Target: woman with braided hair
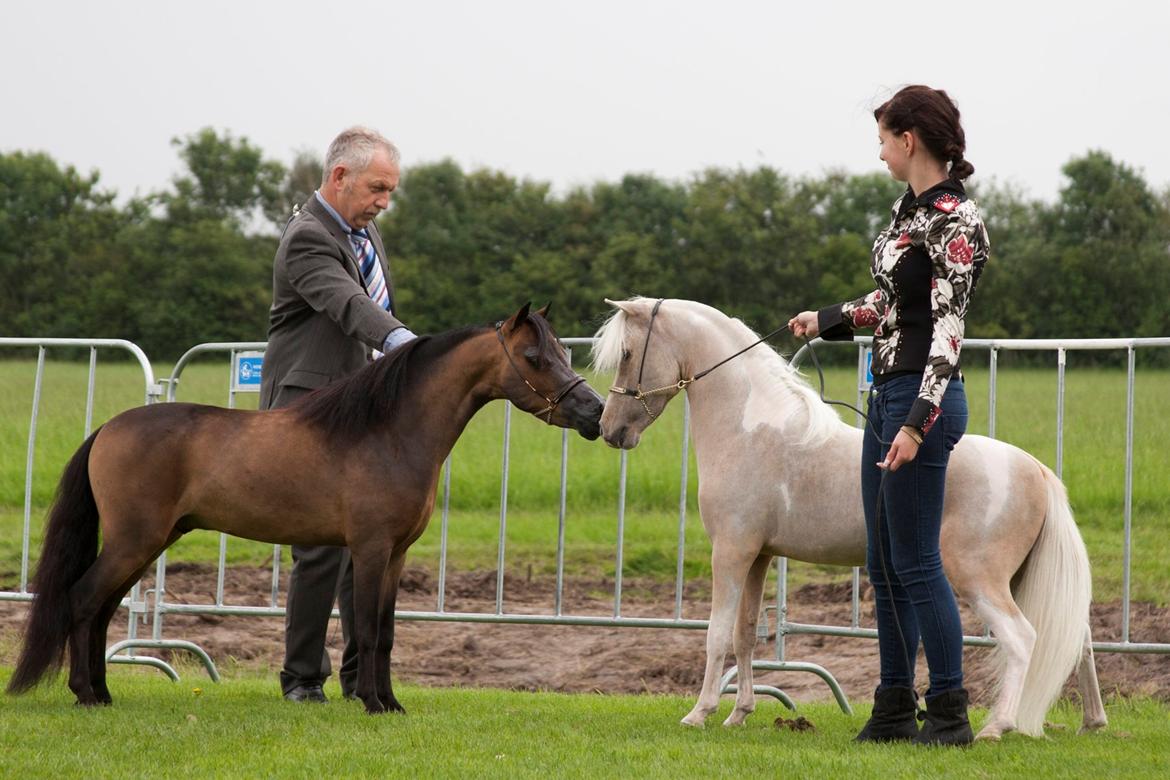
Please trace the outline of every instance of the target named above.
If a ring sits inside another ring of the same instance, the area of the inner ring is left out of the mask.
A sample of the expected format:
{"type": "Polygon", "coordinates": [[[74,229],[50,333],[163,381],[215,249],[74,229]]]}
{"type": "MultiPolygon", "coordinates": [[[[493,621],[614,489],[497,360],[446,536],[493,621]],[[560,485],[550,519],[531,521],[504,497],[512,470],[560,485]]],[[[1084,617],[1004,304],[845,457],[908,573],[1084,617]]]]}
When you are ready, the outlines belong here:
{"type": "Polygon", "coordinates": [[[875,238],[870,265],[877,288],[864,297],[793,317],[788,326],[797,337],[851,340],[854,329],[873,328],[873,376],[861,463],[862,492],[867,529],[867,570],[874,589],[881,672],[871,719],[857,737],[859,741],[912,740],[921,744],[968,744],[973,738],[967,715],[968,696],[963,686],[962,631],[956,599],[943,571],[939,541],[948,455],[966,430],[967,406],[959,364],[966,312],[989,251],[988,237],[976,204],[968,198],[962,183],[975,169],[964,157],[966,143],[958,108],[944,91],[918,85],[904,87],[874,111],[881,147],[880,156],[894,179],[908,183],[907,190],[894,205],[890,224],[875,238]],[[913,661],[922,642],[929,670],[924,727],[918,731],[913,661]]]}

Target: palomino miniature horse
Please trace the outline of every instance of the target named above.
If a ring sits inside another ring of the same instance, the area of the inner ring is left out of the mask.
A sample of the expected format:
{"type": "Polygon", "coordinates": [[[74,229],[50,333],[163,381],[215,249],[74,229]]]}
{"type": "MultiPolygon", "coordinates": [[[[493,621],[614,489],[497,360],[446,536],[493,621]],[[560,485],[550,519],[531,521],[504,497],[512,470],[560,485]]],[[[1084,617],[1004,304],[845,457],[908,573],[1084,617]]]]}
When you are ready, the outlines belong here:
{"type": "Polygon", "coordinates": [[[357,692],[368,713],[403,710],[391,690],[390,665],[396,592],[407,548],[423,533],[432,511],[440,467],[469,420],[489,400],[503,398],[553,424],[575,429],[588,440],[598,438],[602,399],[572,369],[542,311],[530,314],[527,304],[506,322],[418,338],[352,375],[281,410],[254,412],[178,403],[139,407],[111,419],[85,442],[66,467],[48,524],[23,651],[7,690],[19,694],[61,665],[67,641],[70,651],[69,685],[80,705],[109,704],[104,654],[108,624],[125,593],[159,554],[183,534],[194,529],[210,529],[265,542],[307,545],[347,545],[353,554],[355,631],[359,652],[357,692]]]}
{"type": "MultiPolygon", "coordinates": [[[[866,540],[858,471],[863,431],[845,424],[777,353],[761,344],[691,384],[685,381],[758,340],[742,322],[697,302],[666,300],[654,316],[652,298],[610,303],[619,310],[600,330],[593,361],[597,369],[618,371],[602,420],[602,435],[611,446],[630,449],[671,398],[686,386],[691,407],[693,441],[700,476],[699,499],[702,520],[712,544],[712,609],[706,644],[707,660],[700,698],[682,723],[699,726],[718,707],[720,675],[732,642],[740,676],[736,704],[725,725],[740,724],[755,707],[751,662],[765,576],[774,555],[821,564],[864,565],[866,540]]],[[[998,698],[980,738],[996,738],[1010,730],[1042,735],[1045,713],[1078,663],[1086,730],[1106,724],[1095,670],[1088,623],[1091,588],[1088,558],[1068,504],[1064,486],[1051,471],[1019,448],[982,436],[968,435],[954,449],[948,470],[941,542],[945,571],[951,583],[997,637],[1001,669],[998,698]]]]}

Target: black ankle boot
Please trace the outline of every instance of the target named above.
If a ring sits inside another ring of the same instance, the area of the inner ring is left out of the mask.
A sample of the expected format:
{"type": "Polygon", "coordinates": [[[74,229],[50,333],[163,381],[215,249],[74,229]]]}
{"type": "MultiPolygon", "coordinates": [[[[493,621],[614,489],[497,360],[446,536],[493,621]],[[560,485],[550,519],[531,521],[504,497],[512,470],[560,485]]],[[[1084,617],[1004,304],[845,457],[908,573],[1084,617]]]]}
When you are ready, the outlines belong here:
{"type": "Polygon", "coordinates": [[[915,744],[930,745],[967,745],[974,741],[974,737],[968,718],[968,692],[961,688],[948,691],[926,698],[926,709],[923,728],[914,740],[915,744]]]}
{"type": "Polygon", "coordinates": [[[854,739],[858,742],[885,742],[914,740],[919,734],[916,720],[917,706],[916,694],[913,689],[905,687],[878,688],[875,693],[874,704],[871,717],[862,730],[854,739]]]}

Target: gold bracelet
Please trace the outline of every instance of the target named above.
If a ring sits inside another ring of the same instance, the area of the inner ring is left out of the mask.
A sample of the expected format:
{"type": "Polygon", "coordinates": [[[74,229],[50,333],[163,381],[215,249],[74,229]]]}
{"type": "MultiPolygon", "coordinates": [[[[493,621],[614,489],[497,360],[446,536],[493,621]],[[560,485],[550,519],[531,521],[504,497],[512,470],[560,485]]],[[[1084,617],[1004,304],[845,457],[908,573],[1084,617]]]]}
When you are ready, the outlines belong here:
{"type": "Polygon", "coordinates": [[[923,442],[923,437],[920,431],[914,427],[909,425],[903,425],[900,430],[905,433],[914,440],[917,445],[921,446],[923,442]]]}

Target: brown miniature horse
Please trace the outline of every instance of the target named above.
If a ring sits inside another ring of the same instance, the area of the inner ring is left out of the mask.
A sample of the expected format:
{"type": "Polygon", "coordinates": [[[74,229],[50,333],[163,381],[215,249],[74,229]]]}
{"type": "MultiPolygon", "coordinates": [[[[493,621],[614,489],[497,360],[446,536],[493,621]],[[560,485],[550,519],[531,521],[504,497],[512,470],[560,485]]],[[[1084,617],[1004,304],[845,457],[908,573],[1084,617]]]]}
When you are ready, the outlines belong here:
{"type": "Polygon", "coordinates": [[[87,439],[66,467],[48,521],[22,653],[7,690],[19,694],[61,667],[67,642],[70,653],[69,685],[80,705],[110,704],[104,656],[108,624],[127,591],[159,554],[189,530],[208,529],[269,543],[349,546],[353,560],[355,633],[360,654],[356,693],[369,713],[404,710],[391,691],[390,665],[396,592],[406,550],[423,533],[433,508],[441,465],[471,417],[490,400],[504,398],[551,424],[574,429],[590,441],[599,437],[602,400],[572,369],[545,317],[547,307],[530,315],[527,304],[504,323],[421,337],[357,372],[280,410],[253,412],[182,403],[142,406],[114,417],[87,439]]]}

